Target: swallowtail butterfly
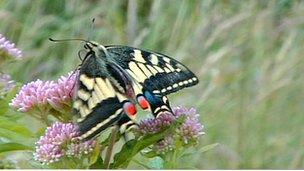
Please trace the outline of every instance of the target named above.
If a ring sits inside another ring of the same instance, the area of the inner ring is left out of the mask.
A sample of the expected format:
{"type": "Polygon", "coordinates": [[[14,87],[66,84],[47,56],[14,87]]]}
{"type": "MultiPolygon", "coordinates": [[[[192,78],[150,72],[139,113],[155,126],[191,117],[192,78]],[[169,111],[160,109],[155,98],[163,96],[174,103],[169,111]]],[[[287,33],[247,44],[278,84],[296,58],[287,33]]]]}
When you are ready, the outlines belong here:
{"type": "Polygon", "coordinates": [[[81,134],[80,139],[84,140],[91,139],[107,128],[116,124],[120,126],[121,131],[126,130],[130,125],[134,124],[137,110],[135,105],[139,105],[143,109],[149,109],[155,117],[165,111],[172,112],[166,95],[177,91],[186,87],[192,86],[198,83],[198,78],[185,66],[179,62],[165,55],[136,48],[117,45],[103,46],[95,42],[87,41],[85,45],[86,54],[80,66],[77,87],[76,96],[73,107],[79,117],[77,121],[81,134]]]}

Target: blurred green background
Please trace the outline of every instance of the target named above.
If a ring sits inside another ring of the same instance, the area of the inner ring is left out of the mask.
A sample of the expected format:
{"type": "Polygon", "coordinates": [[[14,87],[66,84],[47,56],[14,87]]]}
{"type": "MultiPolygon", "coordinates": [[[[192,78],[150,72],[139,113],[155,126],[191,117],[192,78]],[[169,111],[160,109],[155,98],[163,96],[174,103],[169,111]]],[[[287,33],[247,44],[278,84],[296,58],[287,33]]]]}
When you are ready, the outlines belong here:
{"type": "MultiPolygon", "coordinates": [[[[206,132],[200,142],[200,147],[214,143],[220,143],[217,147],[205,153],[199,153],[184,161],[189,165],[202,169],[270,168],[272,169],[283,168],[287,169],[304,168],[304,51],[304,1],[278,0],[250,0],[246,1],[228,0],[177,0],[89,0],[85,1],[75,0],[70,1],[56,0],[0,0],[0,32],[16,43],[19,48],[23,50],[25,59],[19,62],[10,64],[7,70],[15,80],[25,83],[37,79],[55,79],[74,69],[80,62],[76,54],[84,45],[78,42],[56,43],[49,42],[48,37],[57,38],[84,38],[97,41],[103,45],[114,44],[128,45],[157,51],[171,56],[187,65],[200,78],[200,84],[170,96],[172,105],[179,105],[192,106],[198,109],[206,132]],[[90,21],[95,17],[95,23],[93,29],[90,21]]],[[[135,164],[129,168],[141,168],[135,164]]]]}

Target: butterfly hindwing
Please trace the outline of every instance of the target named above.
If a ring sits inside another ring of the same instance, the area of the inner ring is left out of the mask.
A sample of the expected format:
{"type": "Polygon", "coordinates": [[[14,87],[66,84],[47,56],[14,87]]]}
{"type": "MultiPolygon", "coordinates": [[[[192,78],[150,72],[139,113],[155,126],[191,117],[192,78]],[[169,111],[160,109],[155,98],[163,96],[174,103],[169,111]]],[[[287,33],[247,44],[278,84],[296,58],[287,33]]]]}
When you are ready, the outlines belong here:
{"type": "Polygon", "coordinates": [[[124,113],[122,107],[123,103],[126,99],[125,97],[116,91],[112,83],[109,78],[109,73],[105,68],[98,66],[106,66],[103,62],[94,57],[89,57],[84,62],[80,69],[78,83],[78,89],[76,93],[76,98],[73,105],[74,109],[79,116],[77,121],[79,128],[81,134],[80,139],[89,139],[93,137],[103,130],[110,126],[114,124],[121,118],[124,113]]]}
{"type": "Polygon", "coordinates": [[[159,96],[152,93],[148,91],[146,91],[145,90],[144,95],[149,102],[152,114],[156,117],[160,116],[158,115],[164,112],[168,112],[173,114],[173,113],[168,100],[166,96],[159,96]]]}

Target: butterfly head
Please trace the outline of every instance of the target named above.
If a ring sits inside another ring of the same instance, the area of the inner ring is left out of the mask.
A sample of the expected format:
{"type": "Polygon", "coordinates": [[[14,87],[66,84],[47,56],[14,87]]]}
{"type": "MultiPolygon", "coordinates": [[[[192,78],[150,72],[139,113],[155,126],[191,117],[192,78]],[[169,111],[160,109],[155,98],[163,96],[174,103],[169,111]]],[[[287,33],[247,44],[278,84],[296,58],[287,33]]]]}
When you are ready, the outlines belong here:
{"type": "Polygon", "coordinates": [[[107,50],[104,46],[97,43],[98,42],[91,41],[87,41],[84,46],[85,49],[89,52],[93,52],[98,56],[103,53],[104,54],[107,56],[108,54],[107,50]]]}

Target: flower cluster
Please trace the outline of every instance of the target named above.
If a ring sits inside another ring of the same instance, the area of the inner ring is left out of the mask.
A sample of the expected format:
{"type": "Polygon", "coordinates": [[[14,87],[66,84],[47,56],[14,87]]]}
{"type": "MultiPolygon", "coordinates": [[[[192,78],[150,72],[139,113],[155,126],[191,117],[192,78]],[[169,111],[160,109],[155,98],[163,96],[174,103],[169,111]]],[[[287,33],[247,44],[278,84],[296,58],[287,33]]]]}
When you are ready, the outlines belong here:
{"type": "Polygon", "coordinates": [[[93,151],[96,144],[96,140],[91,140],[83,142],[78,142],[74,140],[79,134],[77,126],[71,123],[65,123],[55,122],[52,126],[47,128],[44,137],[43,135],[37,143],[36,141],[36,150],[34,154],[34,159],[44,164],[49,164],[58,161],[64,157],[80,157],[83,155],[88,154],[93,151]]]}
{"type": "Polygon", "coordinates": [[[16,48],[14,43],[12,43],[8,40],[1,34],[0,35],[0,51],[4,51],[3,52],[8,54],[17,59],[21,59],[22,55],[22,54],[21,50],[20,50],[16,48]]]}
{"type": "Polygon", "coordinates": [[[137,130],[136,130],[139,135],[155,134],[168,127],[174,122],[181,117],[185,118],[181,126],[176,129],[175,132],[166,137],[162,140],[157,143],[151,148],[158,153],[164,153],[171,150],[175,148],[175,141],[180,140],[184,145],[189,144],[196,144],[198,141],[200,135],[204,134],[202,125],[199,120],[199,116],[194,108],[188,109],[184,107],[179,106],[172,109],[174,114],[168,113],[163,113],[158,117],[154,119],[146,119],[140,122],[137,130]]]}
{"type": "Polygon", "coordinates": [[[154,134],[159,132],[163,129],[169,126],[176,118],[171,114],[165,114],[167,113],[159,115],[157,118],[152,118],[146,119],[142,121],[141,122],[138,126],[138,130],[141,135],[150,134],[154,134]]]}
{"type": "Polygon", "coordinates": [[[203,127],[200,122],[199,117],[199,113],[198,115],[196,109],[192,108],[188,109],[180,106],[178,106],[172,109],[177,118],[185,116],[186,118],[185,122],[182,125],[177,131],[177,132],[180,136],[185,144],[187,144],[191,141],[195,142],[197,141],[199,136],[203,134],[204,134],[203,129],[203,127]]]}
{"type": "Polygon", "coordinates": [[[55,82],[53,81],[45,81],[37,80],[24,85],[16,96],[12,101],[10,105],[18,110],[18,111],[27,112],[35,107],[40,107],[44,105],[49,104],[55,108],[60,108],[64,105],[69,105],[72,99],[73,95],[73,90],[76,81],[77,73],[70,72],[66,77],[63,76],[55,82]]]}
{"type": "Polygon", "coordinates": [[[68,105],[71,101],[74,95],[74,90],[78,73],[76,72],[71,72],[66,76],[61,76],[54,85],[49,92],[48,97],[48,102],[55,108],[61,108],[62,105],[68,105]]]}
{"type": "Polygon", "coordinates": [[[153,150],[157,152],[158,153],[165,153],[165,152],[173,150],[175,146],[175,141],[173,136],[168,136],[166,137],[162,140],[158,142],[153,146],[153,150]]]}
{"type": "Polygon", "coordinates": [[[12,106],[20,111],[25,112],[29,111],[32,107],[33,108],[36,104],[37,106],[46,104],[48,101],[48,96],[49,92],[54,85],[54,81],[47,81],[45,82],[38,79],[38,80],[29,83],[23,86],[19,92],[10,104],[12,106]]]}

